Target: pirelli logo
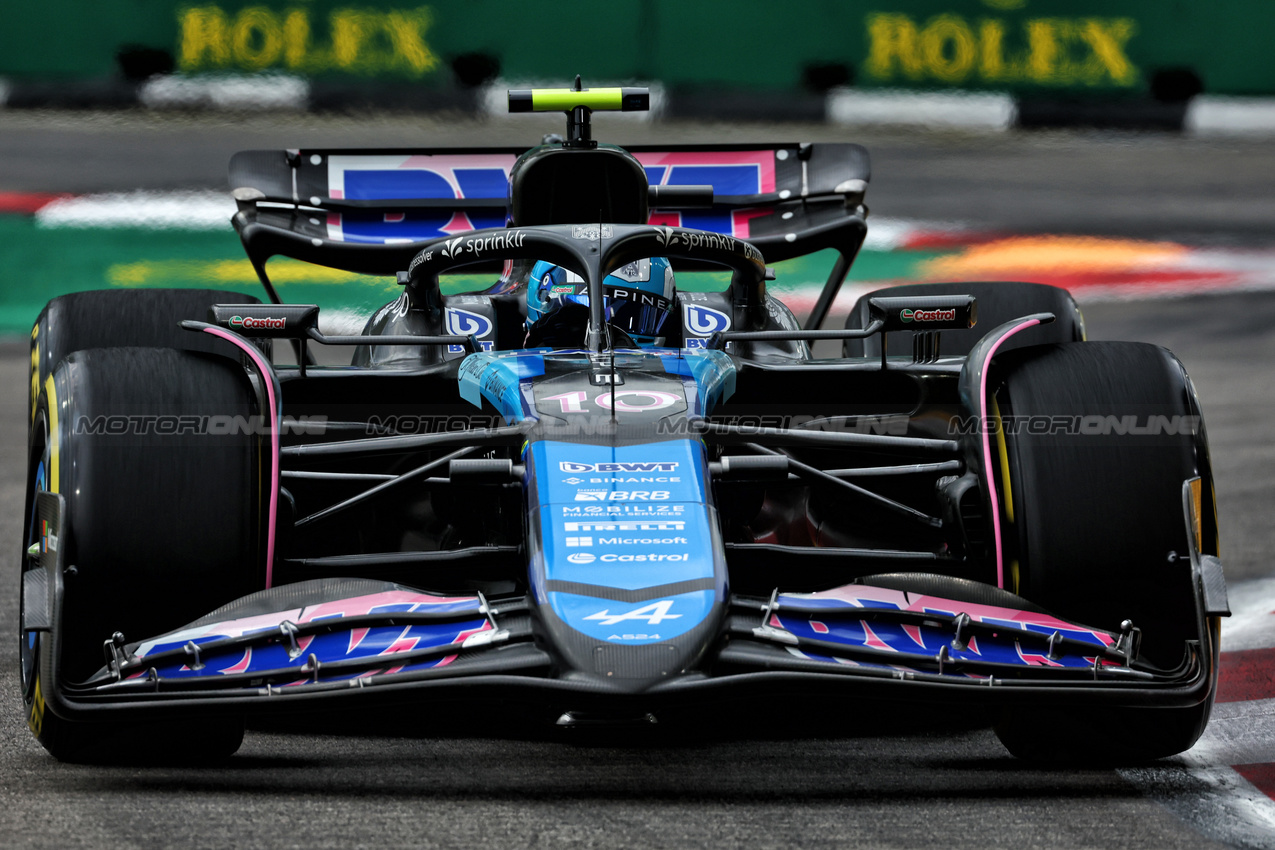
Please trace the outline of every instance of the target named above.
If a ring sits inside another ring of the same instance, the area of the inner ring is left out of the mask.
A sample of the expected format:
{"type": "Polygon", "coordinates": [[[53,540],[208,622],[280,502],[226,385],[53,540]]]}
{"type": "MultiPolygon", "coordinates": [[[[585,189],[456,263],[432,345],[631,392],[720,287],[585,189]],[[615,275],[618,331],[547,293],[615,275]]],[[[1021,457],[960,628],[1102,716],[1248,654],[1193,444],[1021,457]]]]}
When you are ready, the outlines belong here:
{"type": "Polygon", "coordinates": [[[685,531],[685,521],[666,521],[664,522],[570,522],[564,523],[564,531],[569,532],[631,531],[685,531]]]}

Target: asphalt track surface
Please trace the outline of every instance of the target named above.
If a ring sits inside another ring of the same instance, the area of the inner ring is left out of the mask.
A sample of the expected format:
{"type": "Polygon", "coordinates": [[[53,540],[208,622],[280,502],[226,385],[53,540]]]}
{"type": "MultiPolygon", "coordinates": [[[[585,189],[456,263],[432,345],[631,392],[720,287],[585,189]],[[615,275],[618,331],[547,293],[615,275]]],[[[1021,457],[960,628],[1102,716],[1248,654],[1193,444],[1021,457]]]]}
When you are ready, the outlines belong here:
{"type": "MultiPolygon", "coordinates": [[[[515,711],[503,705],[461,724],[413,715],[250,731],[240,754],[225,766],[200,768],[93,768],[57,764],[30,737],[20,712],[15,641],[0,641],[0,844],[11,847],[750,847],[1208,847],[1230,842],[1275,846],[1275,833],[1238,833],[1199,815],[1203,790],[1187,759],[1168,759],[1153,771],[1045,770],[1013,760],[977,721],[937,708],[920,715],[875,714],[855,705],[828,706],[824,723],[793,721],[788,707],[738,706],[737,715],[769,713],[756,727],[710,723],[683,734],[574,739],[496,720],[515,711]]],[[[967,222],[1019,232],[1068,232],[1175,238],[1194,244],[1270,245],[1275,230],[1275,152],[1268,143],[1196,141],[1169,136],[1079,134],[943,135],[879,133],[863,138],[875,155],[870,205],[881,215],[967,222]]],[[[1275,292],[1088,305],[1089,338],[1143,340],[1170,346],[1185,362],[1201,392],[1213,453],[1225,563],[1234,602],[1256,602],[1275,545],[1271,485],[1275,469],[1275,292]]],[[[506,122],[466,125],[369,118],[328,126],[310,117],[161,121],[153,117],[0,114],[0,191],[99,191],[224,185],[224,163],[235,148],[330,145],[495,144],[523,142],[557,126],[528,128],[506,122]]],[[[17,339],[0,346],[0,634],[15,634],[28,354],[17,339]]],[[[686,141],[845,138],[832,128],[629,125],[609,136],[623,142],[660,138],[686,141]]],[[[182,740],[159,740],[138,746],[176,748],[182,740]]]]}

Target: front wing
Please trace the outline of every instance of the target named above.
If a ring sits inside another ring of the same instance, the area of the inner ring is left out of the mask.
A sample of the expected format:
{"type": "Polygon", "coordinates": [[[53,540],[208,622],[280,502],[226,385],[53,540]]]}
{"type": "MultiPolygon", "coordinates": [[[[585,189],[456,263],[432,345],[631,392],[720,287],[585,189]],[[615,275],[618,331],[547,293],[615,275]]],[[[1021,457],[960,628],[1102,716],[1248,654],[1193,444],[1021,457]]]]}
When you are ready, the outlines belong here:
{"type": "MultiPolygon", "coordinates": [[[[182,629],[137,643],[105,642],[105,666],[86,683],[62,682],[57,671],[62,564],[60,551],[44,547],[40,568],[24,574],[24,628],[41,633],[42,697],[57,715],[79,720],[219,711],[257,713],[371,699],[386,701],[455,698],[561,699],[577,709],[638,700],[645,709],[746,695],[821,692],[875,698],[1007,703],[1186,706],[1209,698],[1216,648],[1191,642],[1177,670],[1158,670],[1137,662],[1137,629],[1117,634],[1069,622],[1044,614],[856,584],[814,594],[773,593],[769,599],[733,596],[721,639],[709,649],[699,673],[669,672],[665,679],[637,694],[625,688],[623,669],[560,677],[552,650],[535,642],[529,598],[487,599],[480,595],[443,596],[385,582],[360,579],[322,579],[277,587],[239,600],[182,629]]],[[[61,496],[39,495],[40,517],[61,537],[61,496]]]]}

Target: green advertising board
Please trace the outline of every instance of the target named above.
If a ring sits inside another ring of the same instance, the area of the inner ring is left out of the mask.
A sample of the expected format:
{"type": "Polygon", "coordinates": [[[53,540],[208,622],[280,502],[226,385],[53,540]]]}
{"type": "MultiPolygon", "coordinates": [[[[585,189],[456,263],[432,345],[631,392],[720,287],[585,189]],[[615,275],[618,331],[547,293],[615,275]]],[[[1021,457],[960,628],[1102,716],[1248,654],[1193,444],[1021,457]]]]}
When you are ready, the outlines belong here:
{"type": "Polygon", "coordinates": [[[1269,94],[1275,92],[1275,56],[1263,36],[1275,31],[1275,4],[1265,0],[967,0],[797,0],[779,5],[761,0],[610,0],[562,0],[549,4],[486,0],[246,0],[46,0],[40,3],[5,3],[0,31],[0,75],[20,79],[98,79],[121,74],[121,58],[146,49],[182,74],[276,71],[320,79],[363,79],[441,87],[455,85],[454,59],[466,56],[491,57],[507,80],[568,80],[577,73],[599,80],[658,80],[669,86],[794,90],[810,79],[811,68],[845,68],[860,87],[967,88],[1032,93],[1144,94],[1157,71],[1190,70],[1209,94],[1269,94]]]}

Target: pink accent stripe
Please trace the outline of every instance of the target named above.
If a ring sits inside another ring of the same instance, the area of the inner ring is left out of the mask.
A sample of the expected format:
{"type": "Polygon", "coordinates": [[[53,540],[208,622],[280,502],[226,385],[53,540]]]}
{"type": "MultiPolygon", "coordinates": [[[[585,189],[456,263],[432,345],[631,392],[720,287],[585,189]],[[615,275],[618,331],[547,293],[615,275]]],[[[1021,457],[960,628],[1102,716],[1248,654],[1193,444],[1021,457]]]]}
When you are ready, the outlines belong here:
{"type": "Polygon", "coordinates": [[[208,333],[226,340],[242,350],[252,359],[262,375],[267,394],[269,408],[272,460],[271,483],[269,506],[265,587],[272,588],[272,575],[276,533],[277,511],[277,503],[279,487],[280,445],[280,425],[271,368],[255,347],[232,334],[221,329],[209,327],[203,329],[208,333]]]}
{"type": "MultiPolygon", "coordinates": [[[[999,519],[999,502],[992,468],[991,453],[991,435],[989,429],[984,428],[985,435],[984,444],[984,469],[988,478],[996,556],[997,578],[997,586],[1004,589],[1004,571],[1001,529],[999,519]]],[[[1008,339],[1022,330],[1041,323],[1039,319],[1030,319],[1012,328],[995,342],[985,358],[980,379],[980,402],[984,407],[984,418],[986,418],[987,390],[986,392],[988,366],[999,347],[1008,339]]]]}
{"type": "MultiPolygon", "coordinates": [[[[964,612],[982,623],[992,619],[1010,621],[1021,625],[1090,633],[1108,647],[1116,642],[1116,638],[1108,633],[1046,615],[997,606],[958,601],[935,596],[893,590],[866,585],[847,585],[797,598],[803,598],[839,600],[848,603],[847,610],[867,608],[867,602],[877,602],[895,606],[899,610],[920,612],[964,612]]],[[[788,595],[781,595],[782,602],[788,595]]],[[[798,609],[789,609],[796,613],[798,609]]]]}

